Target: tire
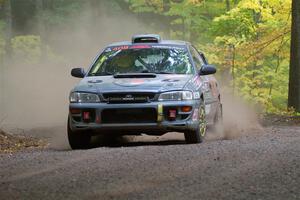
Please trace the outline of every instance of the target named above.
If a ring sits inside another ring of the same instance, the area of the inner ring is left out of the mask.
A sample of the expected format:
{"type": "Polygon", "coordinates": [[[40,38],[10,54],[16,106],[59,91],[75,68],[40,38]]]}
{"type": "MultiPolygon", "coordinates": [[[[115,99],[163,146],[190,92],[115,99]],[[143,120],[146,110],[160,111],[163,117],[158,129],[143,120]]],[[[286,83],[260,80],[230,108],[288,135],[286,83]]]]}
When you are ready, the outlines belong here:
{"type": "Polygon", "coordinates": [[[207,127],[205,116],[206,115],[205,110],[205,105],[203,101],[201,101],[201,104],[199,108],[199,123],[198,127],[194,130],[186,131],[184,134],[186,142],[186,143],[191,144],[193,144],[202,143],[204,138],[206,134],[206,125],[207,127]]]}
{"type": "Polygon", "coordinates": [[[70,145],[72,149],[88,149],[90,146],[91,136],[88,132],[84,131],[72,131],[70,127],[70,123],[68,119],[68,140],[70,145]]]}

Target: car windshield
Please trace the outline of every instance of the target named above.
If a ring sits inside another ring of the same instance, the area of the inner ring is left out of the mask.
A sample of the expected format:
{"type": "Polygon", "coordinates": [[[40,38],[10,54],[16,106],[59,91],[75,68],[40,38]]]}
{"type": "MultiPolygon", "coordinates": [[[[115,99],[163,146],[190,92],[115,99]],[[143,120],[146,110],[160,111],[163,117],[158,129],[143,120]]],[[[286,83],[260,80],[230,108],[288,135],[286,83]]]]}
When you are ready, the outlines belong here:
{"type": "Polygon", "coordinates": [[[167,48],[154,48],[150,46],[139,48],[132,46],[124,46],[126,47],[114,48],[108,48],[102,53],[94,64],[89,72],[88,76],[99,76],[119,74],[126,73],[147,73],[170,74],[192,74],[193,70],[192,66],[190,62],[187,50],[184,48],[175,48],[171,47],[167,48]]]}

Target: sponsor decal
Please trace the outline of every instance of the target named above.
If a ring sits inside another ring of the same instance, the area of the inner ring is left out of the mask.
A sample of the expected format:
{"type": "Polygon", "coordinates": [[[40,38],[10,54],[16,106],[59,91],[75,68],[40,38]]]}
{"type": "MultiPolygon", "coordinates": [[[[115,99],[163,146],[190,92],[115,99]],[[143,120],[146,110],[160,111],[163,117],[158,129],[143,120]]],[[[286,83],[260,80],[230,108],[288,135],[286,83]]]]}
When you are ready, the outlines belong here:
{"type": "Polygon", "coordinates": [[[206,115],[208,115],[209,114],[211,109],[211,105],[206,105],[205,107],[206,115]]]}
{"type": "Polygon", "coordinates": [[[131,46],[130,49],[144,49],[151,48],[151,46],[147,45],[133,45],[135,46],[131,46]]]}
{"type": "Polygon", "coordinates": [[[170,49],[185,50],[185,47],[172,46],[162,45],[131,45],[133,46],[127,45],[123,45],[121,46],[111,47],[106,49],[105,52],[115,51],[131,49],[144,49],[155,48],[166,49],[170,49]]]}
{"type": "Polygon", "coordinates": [[[196,79],[195,83],[197,87],[200,87],[201,83],[201,80],[200,79],[196,79]]]}
{"type": "Polygon", "coordinates": [[[121,86],[130,87],[137,86],[142,84],[146,81],[142,79],[125,79],[123,80],[115,80],[114,83],[121,86]]]}
{"type": "Polygon", "coordinates": [[[167,74],[162,76],[166,77],[168,79],[172,79],[184,77],[186,75],[184,74],[167,74]]]}
{"type": "Polygon", "coordinates": [[[124,50],[129,49],[129,46],[116,46],[118,47],[113,47],[112,50],[115,51],[124,50]]]}
{"type": "Polygon", "coordinates": [[[200,93],[198,92],[194,92],[194,99],[200,99],[200,93]]]}
{"type": "Polygon", "coordinates": [[[206,92],[209,92],[210,88],[210,83],[208,82],[204,82],[203,86],[203,90],[206,92]]]}
{"type": "Polygon", "coordinates": [[[134,84],[141,84],[145,82],[143,79],[132,79],[131,83],[134,84]]]}
{"type": "Polygon", "coordinates": [[[192,118],[193,121],[197,121],[198,119],[198,117],[199,113],[198,115],[199,109],[197,108],[193,110],[195,111],[194,112],[192,118]]]}
{"type": "Polygon", "coordinates": [[[174,46],[160,45],[153,45],[152,48],[159,48],[170,49],[174,49],[185,50],[185,47],[174,46]]]}

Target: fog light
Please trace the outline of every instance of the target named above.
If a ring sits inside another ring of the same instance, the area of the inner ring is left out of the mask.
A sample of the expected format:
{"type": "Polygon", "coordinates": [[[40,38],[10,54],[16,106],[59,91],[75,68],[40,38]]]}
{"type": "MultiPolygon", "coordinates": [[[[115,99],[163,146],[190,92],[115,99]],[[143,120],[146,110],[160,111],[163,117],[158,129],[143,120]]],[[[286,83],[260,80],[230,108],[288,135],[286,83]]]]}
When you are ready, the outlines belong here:
{"type": "Polygon", "coordinates": [[[181,106],[181,111],[184,112],[189,112],[193,109],[192,108],[191,106],[183,106],[182,108],[181,106]]]}
{"type": "Polygon", "coordinates": [[[101,119],[100,116],[97,115],[96,118],[96,123],[101,123],[101,119]]]}
{"type": "Polygon", "coordinates": [[[169,117],[171,120],[175,120],[176,118],[176,112],[178,111],[174,110],[169,110],[169,117]]]}
{"type": "Polygon", "coordinates": [[[88,122],[90,121],[90,112],[83,112],[83,121],[88,122]]]}

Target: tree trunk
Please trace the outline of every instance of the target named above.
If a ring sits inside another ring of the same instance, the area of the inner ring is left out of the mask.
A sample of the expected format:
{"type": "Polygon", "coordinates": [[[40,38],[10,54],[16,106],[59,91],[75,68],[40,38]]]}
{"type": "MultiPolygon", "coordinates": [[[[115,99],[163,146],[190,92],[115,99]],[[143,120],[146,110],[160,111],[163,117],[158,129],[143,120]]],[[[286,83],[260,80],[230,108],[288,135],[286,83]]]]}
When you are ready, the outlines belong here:
{"type": "Polygon", "coordinates": [[[232,79],[233,95],[235,95],[235,87],[236,89],[235,84],[236,86],[235,81],[235,64],[236,52],[235,45],[233,45],[231,46],[232,54],[232,58],[231,69],[232,79]]]}
{"type": "Polygon", "coordinates": [[[5,53],[6,51],[5,56],[6,60],[5,62],[10,60],[11,54],[11,47],[12,29],[12,13],[11,4],[11,0],[6,0],[8,1],[4,1],[4,14],[6,26],[5,33],[5,53]]]}
{"type": "Polygon", "coordinates": [[[292,3],[292,24],[291,45],[290,65],[289,78],[289,88],[288,103],[288,107],[290,108],[294,108],[296,112],[300,112],[300,1],[298,0],[293,0],[292,3]]]}
{"type": "Polygon", "coordinates": [[[43,13],[44,8],[44,4],[43,0],[35,0],[36,8],[38,15],[38,29],[41,40],[41,60],[43,60],[47,59],[47,55],[46,40],[47,36],[46,35],[46,27],[44,18],[43,13]]]}
{"type": "Polygon", "coordinates": [[[226,10],[229,11],[230,11],[231,7],[230,6],[230,0],[225,0],[226,2],[226,10]]]}
{"type": "Polygon", "coordinates": [[[8,0],[4,1],[4,17],[6,25],[5,32],[5,45],[4,54],[2,58],[0,58],[0,108],[0,128],[6,115],[5,103],[8,98],[7,99],[6,92],[6,82],[4,79],[6,78],[5,73],[5,69],[8,65],[9,67],[9,63],[11,60],[11,48],[12,28],[12,23],[11,0],[8,0]]]}

